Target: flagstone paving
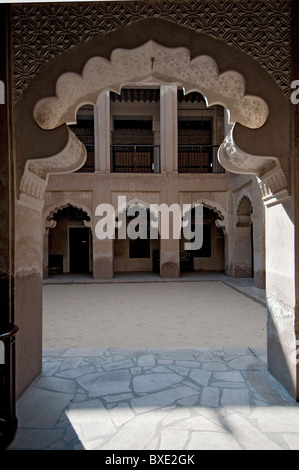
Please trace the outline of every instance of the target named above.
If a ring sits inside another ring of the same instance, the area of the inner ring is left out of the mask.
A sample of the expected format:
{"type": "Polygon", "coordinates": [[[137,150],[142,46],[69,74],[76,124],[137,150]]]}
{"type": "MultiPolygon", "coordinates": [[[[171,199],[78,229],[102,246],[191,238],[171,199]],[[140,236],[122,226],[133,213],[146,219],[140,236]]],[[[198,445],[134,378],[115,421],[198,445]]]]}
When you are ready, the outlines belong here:
{"type": "Polygon", "coordinates": [[[272,376],[266,368],[266,348],[224,348],[160,349],[141,348],[137,349],[54,349],[44,350],[43,372],[16,402],[19,427],[17,434],[9,449],[58,450],[204,450],[212,449],[251,450],[299,450],[299,405],[272,376]]]}

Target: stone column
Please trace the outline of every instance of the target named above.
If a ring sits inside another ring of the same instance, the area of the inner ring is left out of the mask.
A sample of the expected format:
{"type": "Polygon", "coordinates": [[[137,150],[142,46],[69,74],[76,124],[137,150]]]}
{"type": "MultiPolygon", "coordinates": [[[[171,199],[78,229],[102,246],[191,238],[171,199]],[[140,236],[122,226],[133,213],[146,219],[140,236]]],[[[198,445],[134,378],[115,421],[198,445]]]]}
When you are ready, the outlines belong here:
{"type": "Polygon", "coordinates": [[[296,322],[295,309],[295,253],[294,249],[295,243],[295,231],[292,218],[293,202],[280,204],[266,208],[266,282],[268,325],[268,368],[293,396],[298,398],[297,378],[296,337],[295,326],[296,322]]]}
{"type": "Polygon", "coordinates": [[[114,274],[114,245],[113,240],[108,239],[104,240],[98,240],[93,235],[93,279],[109,279],[113,278],[114,274]]]}
{"type": "MultiPolygon", "coordinates": [[[[178,166],[178,130],[177,119],[177,85],[161,85],[160,92],[160,132],[161,166],[161,172],[168,173],[177,172],[178,166]]],[[[170,212],[170,224],[169,231],[170,235],[169,239],[160,239],[160,277],[176,278],[180,276],[180,259],[179,255],[180,249],[180,240],[172,239],[172,215],[170,212]]],[[[161,194],[161,201],[169,205],[177,201],[177,193],[171,194],[171,187],[169,195],[165,190],[161,194]]]]}
{"type": "Polygon", "coordinates": [[[231,191],[229,191],[228,196],[228,206],[227,211],[228,217],[226,229],[224,233],[225,237],[225,274],[229,277],[233,277],[233,240],[234,218],[234,205],[233,196],[231,191]]]}
{"type": "Polygon", "coordinates": [[[178,140],[177,107],[177,86],[173,85],[161,85],[160,92],[160,115],[161,131],[160,135],[161,149],[161,172],[177,172],[178,168],[178,140]]]}
{"type": "Polygon", "coordinates": [[[48,264],[49,256],[49,228],[47,227],[45,227],[43,237],[43,279],[47,279],[49,275],[49,268],[48,264]]]}
{"type": "Polygon", "coordinates": [[[94,108],[94,138],[95,160],[95,170],[104,173],[110,172],[110,95],[109,91],[108,91],[101,94],[98,100],[97,104],[94,108]]]}
{"type": "MultiPolygon", "coordinates": [[[[104,212],[102,216],[97,216],[97,205],[104,204],[111,205],[112,203],[110,184],[110,179],[109,175],[103,175],[101,178],[101,183],[98,187],[93,198],[93,213],[96,217],[93,217],[92,225],[93,238],[92,236],[93,244],[93,279],[111,279],[114,275],[114,239],[110,238],[100,239],[97,235],[96,224],[108,214],[104,212]]],[[[113,223],[112,214],[110,214],[109,220],[107,219],[108,224],[113,223]]],[[[104,227],[103,231],[105,231],[104,227]]]]}
{"type": "MultiPolygon", "coordinates": [[[[166,204],[166,206],[169,210],[169,225],[165,221],[165,227],[168,226],[169,228],[168,234],[164,232],[161,217],[159,222],[160,228],[160,276],[163,278],[176,278],[180,277],[180,238],[175,238],[177,235],[176,231],[180,233],[176,225],[174,228],[174,220],[177,220],[174,215],[171,209],[171,205],[178,202],[178,196],[177,175],[171,174],[168,179],[168,184],[163,189],[160,194],[160,202],[166,204]]],[[[178,203],[175,207],[179,208],[178,203]]]]}
{"type": "Polygon", "coordinates": [[[155,172],[159,173],[161,170],[161,160],[160,139],[160,119],[154,116],[153,119],[153,123],[154,143],[155,148],[154,153],[154,164],[155,172]]]}
{"type": "MultiPolygon", "coordinates": [[[[298,345],[299,335],[298,306],[299,272],[298,268],[299,260],[299,238],[298,234],[299,212],[299,188],[298,184],[299,168],[299,135],[298,131],[299,117],[299,105],[290,105],[290,111],[292,115],[294,133],[291,148],[289,152],[289,159],[291,180],[289,186],[291,196],[288,201],[278,204],[266,185],[262,182],[261,187],[266,207],[265,212],[266,225],[265,229],[266,237],[266,282],[268,325],[267,335],[268,339],[268,367],[273,374],[299,402],[299,364],[298,345]]],[[[293,58],[292,69],[292,80],[299,79],[299,38],[298,34],[299,4],[297,0],[292,0],[292,54],[293,58]]],[[[280,180],[276,177],[276,186],[280,180]]],[[[277,198],[279,202],[279,193],[277,198]]]]}
{"type": "Polygon", "coordinates": [[[37,206],[30,205],[29,201],[23,202],[17,201],[15,213],[15,267],[16,271],[15,290],[15,316],[16,322],[20,328],[17,347],[17,393],[20,394],[36,377],[40,373],[42,364],[42,290],[43,268],[43,234],[42,209],[37,206]]]}
{"type": "MultiPolygon", "coordinates": [[[[180,240],[174,239],[164,239],[160,238],[160,277],[165,278],[180,278],[180,255],[179,257],[180,249],[180,240]]],[[[170,228],[172,228],[172,224],[170,224],[170,228]]]]}
{"type": "Polygon", "coordinates": [[[261,197],[260,188],[259,188],[255,177],[252,182],[253,186],[252,194],[253,202],[252,224],[253,226],[253,259],[254,279],[254,283],[257,288],[265,289],[265,284],[266,282],[265,275],[265,215],[264,206],[261,197]]]}
{"type": "Polygon", "coordinates": [[[234,228],[233,258],[234,258],[233,269],[233,277],[238,278],[252,278],[252,238],[251,225],[248,226],[238,227],[238,226],[234,228]]]}

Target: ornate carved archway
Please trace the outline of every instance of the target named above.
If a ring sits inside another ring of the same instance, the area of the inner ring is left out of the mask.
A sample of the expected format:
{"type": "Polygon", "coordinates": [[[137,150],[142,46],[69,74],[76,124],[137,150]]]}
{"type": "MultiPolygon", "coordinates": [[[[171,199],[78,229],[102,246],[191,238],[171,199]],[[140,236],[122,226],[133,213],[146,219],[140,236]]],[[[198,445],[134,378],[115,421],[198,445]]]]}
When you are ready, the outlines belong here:
{"type": "MultiPolygon", "coordinates": [[[[107,89],[117,91],[124,85],[136,85],[151,82],[180,84],[187,91],[197,90],[205,96],[208,104],[218,103],[230,110],[231,131],[226,137],[219,151],[219,161],[230,172],[257,175],[266,205],[272,206],[289,198],[291,184],[289,157],[291,153],[291,120],[290,103],[282,90],[266,70],[254,59],[224,42],[166,21],[149,18],[74,47],[49,61],[32,81],[19,100],[15,112],[16,139],[17,185],[23,206],[36,207],[41,213],[49,174],[71,172],[81,167],[85,160],[85,150],[68,128],[68,124],[74,121],[76,110],[85,103],[95,103],[102,91],[107,89]],[[68,81],[73,86],[66,89],[68,81]],[[101,77],[101,84],[96,80],[101,77]]],[[[288,384],[290,389],[298,391],[296,366],[285,359],[288,351],[294,348],[294,317],[293,300],[284,295],[283,286],[288,286],[294,275],[293,264],[285,267],[284,278],[277,276],[279,265],[274,263],[270,288],[280,279],[280,289],[277,295],[273,289],[267,306],[274,319],[272,328],[273,360],[272,366],[288,384]],[[293,342],[290,349],[281,341],[278,333],[287,331],[293,342]],[[286,312],[286,319],[281,320],[281,311],[286,312]],[[291,378],[286,371],[289,365],[292,372],[291,378]],[[285,298],[290,304],[289,311],[285,306],[285,298]]],[[[280,204],[269,210],[276,212],[268,221],[270,234],[276,227],[276,217],[289,217],[280,204]]],[[[288,246],[294,246],[292,223],[290,218],[286,230],[281,229],[282,235],[289,234],[283,241],[288,246]]],[[[31,218],[37,220],[35,211],[31,218]]],[[[285,245],[282,253],[288,253],[285,245]]]]}
{"type": "MultiPolygon", "coordinates": [[[[203,35],[181,27],[175,26],[166,21],[152,19],[136,22],[135,29],[139,34],[134,46],[130,40],[130,46],[125,47],[119,45],[126,42],[123,34],[119,34],[118,47],[113,47],[108,60],[106,50],[110,35],[90,41],[90,52],[82,45],[75,48],[81,57],[82,67],[80,74],[72,72],[73,51],[63,53],[59,58],[51,60],[53,69],[57,62],[65,58],[65,63],[58,75],[54,73],[52,83],[56,94],[43,91],[43,97],[31,97],[30,102],[34,131],[48,142],[51,132],[54,140],[58,135],[57,142],[50,144],[53,148],[61,142],[59,151],[51,155],[49,149],[40,159],[37,155],[31,159],[28,148],[25,167],[20,182],[20,197],[25,203],[29,199],[40,205],[44,197],[48,174],[55,173],[73,172],[84,164],[86,153],[83,145],[69,129],[67,125],[76,122],[76,110],[85,103],[96,103],[101,93],[107,90],[119,92],[122,86],[149,83],[176,83],[184,87],[186,93],[196,90],[204,95],[208,105],[220,104],[229,110],[231,129],[220,148],[218,157],[222,165],[231,172],[257,175],[265,198],[268,203],[282,202],[288,198],[288,181],[281,163],[283,149],[276,136],[277,116],[272,112],[274,97],[269,97],[269,88],[276,91],[275,102],[280,102],[280,107],[287,107],[285,96],[262,67],[245,54],[212,38],[204,37],[209,50],[213,55],[204,53],[200,43],[203,35]],[[181,38],[181,47],[170,45],[169,34],[165,34],[165,44],[161,39],[160,29],[164,26],[165,30],[175,28],[181,38]],[[255,93],[252,84],[258,72],[264,82],[265,96],[255,93]],[[189,48],[190,36],[198,43],[198,54],[189,48]],[[225,48],[229,66],[223,63],[223,48],[225,48]],[[273,128],[272,140],[278,140],[273,143],[268,137],[273,128]],[[268,138],[267,153],[265,149],[265,142],[268,138]],[[186,32],[186,40],[183,39],[182,32],[186,32]],[[159,43],[154,37],[159,36],[159,43]],[[251,86],[251,93],[246,92],[251,86]]],[[[35,81],[39,82],[47,70],[39,74],[28,89],[26,99],[18,105],[17,116],[28,104],[28,98],[35,81]]],[[[132,30],[132,25],[124,28],[128,35],[132,30]]],[[[116,33],[112,33],[115,45],[116,33]]]]}

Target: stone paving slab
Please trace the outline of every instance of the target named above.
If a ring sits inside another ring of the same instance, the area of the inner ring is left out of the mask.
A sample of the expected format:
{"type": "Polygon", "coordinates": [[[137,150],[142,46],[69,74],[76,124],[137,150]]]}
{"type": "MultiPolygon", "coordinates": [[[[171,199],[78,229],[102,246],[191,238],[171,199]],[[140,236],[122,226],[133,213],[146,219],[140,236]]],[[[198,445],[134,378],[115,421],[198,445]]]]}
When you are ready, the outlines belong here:
{"type": "Polygon", "coordinates": [[[19,420],[19,430],[9,450],[144,450],[258,450],[299,450],[299,405],[270,374],[265,365],[265,348],[218,348],[169,348],[159,349],[147,348],[125,349],[119,348],[97,349],[66,349],[44,350],[43,372],[17,401],[17,413],[19,420]]]}

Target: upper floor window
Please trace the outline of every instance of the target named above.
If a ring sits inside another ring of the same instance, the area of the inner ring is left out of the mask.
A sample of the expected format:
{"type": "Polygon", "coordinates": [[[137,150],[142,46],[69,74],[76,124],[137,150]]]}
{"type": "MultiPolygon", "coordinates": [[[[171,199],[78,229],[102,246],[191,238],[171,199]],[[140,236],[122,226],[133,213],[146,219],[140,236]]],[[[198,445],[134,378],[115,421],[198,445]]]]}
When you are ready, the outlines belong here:
{"type": "Polygon", "coordinates": [[[111,123],[112,127],[111,132],[111,171],[119,173],[158,173],[160,170],[160,148],[157,136],[159,134],[160,92],[159,88],[155,87],[148,87],[144,88],[126,88],[122,89],[120,95],[113,93],[110,94],[111,100],[111,123]]]}
{"type": "Polygon", "coordinates": [[[170,115],[163,114],[165,107],[165,101],[160,107],[160,88],[156,86],[138,88],[134,87],[123,88],[119,94],[112,92],[106,94],[109,106],[96,111],[97,120],[94,116],[94,107],[90,105],[84,105],[77,111],[77,124],[70,126],[87,149],[87,158],[86,162],[79,172],[92,172],[97,169],[120,173],[159,173],[165,166],[165,161],[178,158],[174,165],[179,173],[221,173],[225,171],[218,161],[217,155],[218,149],[224,138],[224,108],[220,106],[207,107],[203,96],[199,92],[184,93],[182,88],[177,88],[177,109],[173,114],[173,122],[170,115]],[[171,151],[165,144],[168,128],[172,134],[175,125],[178,145],[176,149],[172,144],[171,151]],[[95,131],[94,124],[98,126],[95,131]]]}
{"type": "Polygon", "coordinates": [[[179,88],[178,93],[178,173],[221,173],[225,171],[217,160],[217,152],[220,144],[223,140],[223,135],[224,117],[223,108],[219,106],[214,106],[211,108],[207,108],[204,98],[200,93],[194,92],[184,95],[183,90],[179,88]]]}

